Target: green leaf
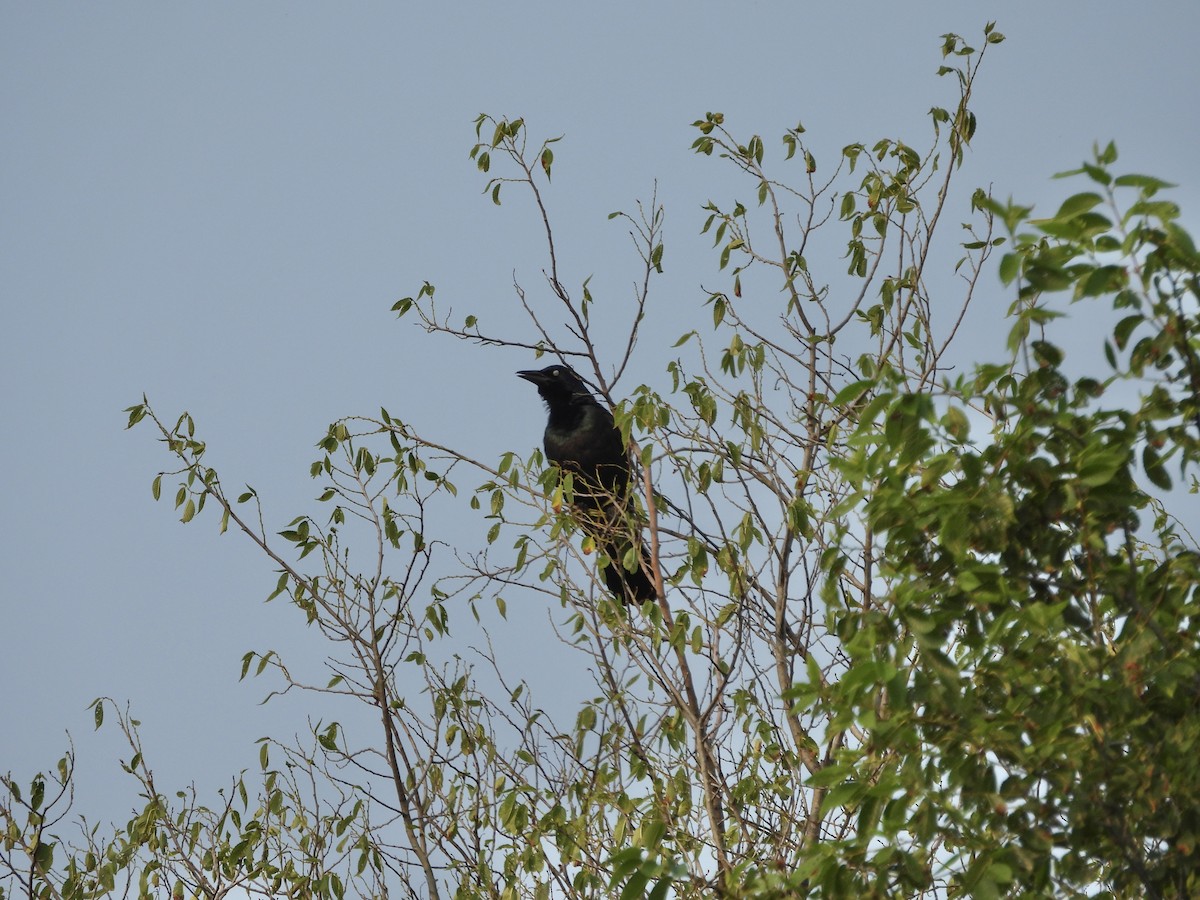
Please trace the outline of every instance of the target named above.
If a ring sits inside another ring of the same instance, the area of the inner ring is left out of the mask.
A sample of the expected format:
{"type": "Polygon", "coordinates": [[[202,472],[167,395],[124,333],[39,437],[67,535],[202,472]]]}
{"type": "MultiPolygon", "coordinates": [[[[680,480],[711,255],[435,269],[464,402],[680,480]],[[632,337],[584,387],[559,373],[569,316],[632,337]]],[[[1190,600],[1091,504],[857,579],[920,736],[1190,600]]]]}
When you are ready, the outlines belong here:
{"type": "Polygon", "coordinates": [[[835,396],[832,402],[832,406],[840,408],[851,404],[873,387],[874,387],[877,381],[870,379],[865,379],[853,383],[841,389],[835,396]]]}
{"type": "Polygon", "coordinates": [[[1046,220],[1032,220],[1031,223],[1048,235],[1071,241],[1081,241],[1094,238],[1112,229],[1112,222],[1099,213],[1081,212],[1066,218],[1058,218],[1046,220]]]}
{"type": "Polygon", "coordinates": [[[1117,265],[1107,265],[1095,268],[1081,281],[1077,288],[1077,297],[1090,297],[1103,296],[1115,293],[1123,289],[1129,280],[1125,268],[1117,265]]]}
{"type": "Polygon", "coordinates": [[[41,807],[44,799],[45,791],[45,781],[39,776],[32,781],[29,805],[33,811],[38,811],[41,807]]]}
{"type": "Polygon", "coordinates": [[[1090,487],[1099,487],[1111,481],[1126,463],[1126,454],[1122,448],[1105,448],[1101,450],[1089,452],[1085,450],[1078,474],[1079,481],[1090,487]]]}
{"type": "Polygon", "coordinates": [[[632,874],[629,878],[619,896],[619,900],[633,900],[644,897],[648,881],[647,877],[640,871],[632,874]]]}
{"type": "Polygon", "coordinates": [[[848,774],[846,767],[837,763],[830,763],[823,766],[809,776],[806,783],[813,787],[831,787],[847,780],[848,774]]]}
{"type": "Polygon", "coordinates": [[[846,781],[831,788],[825,798],[825,804],[830,808],[834,808],[846,806],[853,806],[857,804],[864,790],[864,786],[852,781],[846,781]]]}
{"type": "Polygon", "coordinates": [[[1161,189],[1169,189],[1178,185],[1151,176],[1136,174],[1128,174],[1117,177],[1113,182],[1115,186],[1127,186],[1140,188],[1147,192],[1148,196],[1161,189]]]}
{"type": "Polygon", "coordinates": [[[1021,258],[1016,252],[1011,252],[1002,257],[999,268],[999,277],[1004,285],[1008,285],[1012,283],[1020,273],[1021,258]]]}
{"type": "Polygon", "coordinates": [[[943,420],[947,431],[958,443],[965,443],[969,436],[969,421],[964,411],[959,406],[950,406],[943,420]]]}
{"type": "Polygon", "coordinates": [[[1151,445],[1147,445],[1143,451],[1142,460],[1147,476],[1154,485],[1165,491],[1172,490],[1172,481],[1163,464],[1162,458],[1156,449],[1151,445]]]}
{"type": "Polygon", "coordinates": [[[1114,338],[1118,349],[1124,349],[1127,345],[1130,337],[1136,328],[1145,322],[1145,317],[1139,314],[1124,317],[1114,328],[1114,338]]]}
{"type": "Polygon", "coordinates": [[[665,822],[660,821],[650,821],[643,823],[641,830],[641,846],[648,849],[657,847],[661,842],[666,830],[665,822]]]}
{"type": "Polygon", "coordinates": [[[53,859],[55,844],[51,842],[43,842],[39,841],[36,846],[34,853],[33,861],[36,868],[39,872],[44,874],[50,872],[53,866],[53,859]]]}
{"type": "Polygon", "coordinates": [[[1092,209],[1103,202],[1103,198],[1098,194],[1091,192],[1084,192],[1073,196],[1064,201],[1053,218],[1060,220],[1069,219],[1092,209]]]}

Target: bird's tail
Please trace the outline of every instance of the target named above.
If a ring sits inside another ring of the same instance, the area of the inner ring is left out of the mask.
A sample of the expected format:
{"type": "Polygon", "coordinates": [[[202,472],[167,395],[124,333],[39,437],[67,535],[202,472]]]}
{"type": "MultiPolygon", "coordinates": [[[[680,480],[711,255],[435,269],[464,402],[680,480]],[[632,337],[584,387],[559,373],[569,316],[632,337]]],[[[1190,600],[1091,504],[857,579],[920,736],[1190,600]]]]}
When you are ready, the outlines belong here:
{"type": "Polygon", "coordinates": [[[628,547],[628,543],[615,542],[607,545],[602,549],[609,560],[603,569],[603,576],[607,587],[612,594],[627,605],[632,604],[639,605],[657,598],[657,591],[650,575],[652,563],[644,544],[640,549],[640,563],[634,571],[627,570],[622,562],[628,547]]]}

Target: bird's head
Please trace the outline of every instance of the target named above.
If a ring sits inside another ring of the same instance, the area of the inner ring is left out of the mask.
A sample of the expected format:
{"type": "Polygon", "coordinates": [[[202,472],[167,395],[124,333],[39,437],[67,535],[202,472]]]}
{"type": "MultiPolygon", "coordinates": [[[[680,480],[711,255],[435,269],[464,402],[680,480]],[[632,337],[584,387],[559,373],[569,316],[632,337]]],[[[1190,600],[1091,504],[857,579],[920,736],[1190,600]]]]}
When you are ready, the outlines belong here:
{"type": "Polygon", "coordinates": [[[520,377],[534,384],[543,400],[553,407],[557,404],[567,404],[579,398],[592,399],[591,391],[579,376],[570,368],[561,364],[555,364],[540,370],[525,370],[515,373],[520,377]]]}

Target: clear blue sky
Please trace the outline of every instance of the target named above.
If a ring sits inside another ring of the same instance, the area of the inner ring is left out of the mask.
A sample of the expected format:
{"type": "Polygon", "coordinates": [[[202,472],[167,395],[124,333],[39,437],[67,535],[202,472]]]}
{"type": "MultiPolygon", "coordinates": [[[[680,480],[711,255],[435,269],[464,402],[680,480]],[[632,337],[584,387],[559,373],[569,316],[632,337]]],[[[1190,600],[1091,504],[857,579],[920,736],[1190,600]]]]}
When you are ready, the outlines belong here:
{"type": "Polygon", "coordinates": [[[1170,179],[1193,227],[1200,208],[1198,6],[1193,2],[1129,3],[747,2],[488,3],[7,3],[0,7],[0,253],[3,516],[0,567],[0,770],[26,776],[58,759],[68,729],[77,741],[83,772],[79,812],[116,817],[134,800],[112,776],[118,743],[91,733],[86,704],[102,693],[129,703],[145,724],[146,749],[167,783],[213,785],[254,762],[254,737],[304,730],[301,706],[257,706],[265,686],[236,683],[242,652],[274,646],[294,656],[322,652],[286,605],[261,603],[275,582],[268,565],[236,536],[217,537],[214,516],[182,527],[168,503],[153,504],[149,482],[168,462],[147,428],[125,433],[122,409],[146,394],[164,415],[190,409],[228,485],[251,482],[265,498],[275,528],[308,508],[319,487],[306,477],[315,442],[335,416],[387,408],[486,458],[540,443],[541,406],[510,373],[532,359],[428,338],[388,309],[428,278],[457,310],[501,323],[513,314],[512,273],[536,288],[540,262],[537,224],[521,201],[497,209],[480,193],[484,180],[467,158],[477,113],[524,116],[536,135],[563,135],[550,196],[568,276],[623,293],[633,275],[624,232],[605,217],[658,189],[667,209],[667,273],[656,288],[666,307],[641,344],[636,379],[662,378],[656,352],[690,327],[717,266],[699,229],[704,201],[751,194],[714,162],[692,156],[690,121],[720,109],[741,133],[761,132],[770,151],[798,119],[829,161],[844,144],[895,135],[924,142],[928,107],[953,103],[952,86],[935,77],[941,33],[953,30],[977,42],[989,17],[1009,39],[990,52],[975,103],[980,125],[962,184],[987,184],[1049,212],[1070,187],[1048,178],[1088,157],[1093,141],[1117,140],[1124,168],[1170,179]],[[446,415],[454,402],[495,429],[462,428],[446,415]]]}

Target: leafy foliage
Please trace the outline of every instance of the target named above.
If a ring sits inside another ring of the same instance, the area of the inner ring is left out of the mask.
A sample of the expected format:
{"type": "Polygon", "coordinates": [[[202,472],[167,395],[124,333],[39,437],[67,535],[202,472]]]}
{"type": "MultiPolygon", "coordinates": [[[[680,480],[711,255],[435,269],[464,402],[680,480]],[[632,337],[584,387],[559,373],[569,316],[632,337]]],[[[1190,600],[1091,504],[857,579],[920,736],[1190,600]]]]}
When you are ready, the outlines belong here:
{"type": "Polygon", "coordinates": [[[1190,896],[1198,891],[1200,693],[1197,543],[1167,507],[1196,489],[1200,431],[1200,257],[1159,179],[1117,173],[1111,144],[1070,176],[1090,182],[1047,219],[976,190],[962,242],[940,238],[959,169],[976,130],[969,102],[984,52],[1004,38],[989,25],[981,50],[947,34],[942,49],[957,103],[933,110],[925,149],[891,138],[847,146],[837,161],[817,160],[799,124],[783,133],[781,153],[759,135],[740,139],[717,111],[697,120],[693,150],[741,173],[757,202],[707,203],[704,223],[726,283],[703,291],[711,321],[676,340],[662,387],[619,388],[646,337],[640,331],[663,260],[663,210],[655,203],[612,217],[629,228],[640,270],[621,341],[594,322],[590,281],[569,286],[545,202],[557,139],[529,142],[526,122],[480,116],[472,155],[496,204],[506,186],[531,194],[546,244],[545,291],[515,290],[525,324],[506,334],[442,313],[431,281],[393,307],[429,332],[485,347],[517,347],[569,361],[613,405],[645,484],[639,508],[668,595],[631,611],[596,586],[568,502],[572,485],[535,452],[475,460],[386,411],[333,422],[311,467],[326,513],[301,515],[272,535],[255,490],[228,494],[186,412],[170,425],[144,401],[128,409],[130,426],[151,422],[175,460],[173,500],[184,523],[212,506],[278,566],[275,590],[330,642],[328,683],[305,682],[272,650],[247,652],[241,672],[326,696],[346,717],[315,722],[306,746],[263,738],[258,786],[240,776],[215,805],[156,786],[128,714],[116,716],[134,754],[124,767],[148,802],[128,827],[69,846],[53,830],[69,808],[72,756],[23,791],[10,775],[1,811],[7,884],[39,897],[100,897],[115,892],[215,897],[234,887],[265,896],[639,897],[1190,896]],[[512,681],[492,647],[515,595],[561,608],[557,633],[593,679],[564,718],[534,698],[569,685],[512,681]],[[956,340],[993,268],[1011,297],[1009,342],[964,374],[956,340]],[[1070,359],[1054,339],[1058,318],[1099,303],[1117,310],[1102,372],[1070,359]],[[474,549],[446,532],[443,516],[464,509],[485,527],[474,549]]]}

